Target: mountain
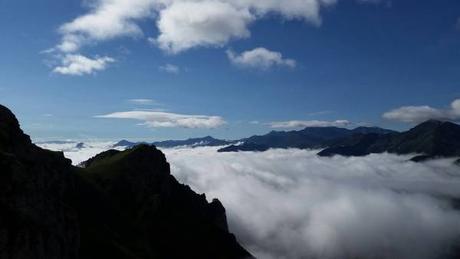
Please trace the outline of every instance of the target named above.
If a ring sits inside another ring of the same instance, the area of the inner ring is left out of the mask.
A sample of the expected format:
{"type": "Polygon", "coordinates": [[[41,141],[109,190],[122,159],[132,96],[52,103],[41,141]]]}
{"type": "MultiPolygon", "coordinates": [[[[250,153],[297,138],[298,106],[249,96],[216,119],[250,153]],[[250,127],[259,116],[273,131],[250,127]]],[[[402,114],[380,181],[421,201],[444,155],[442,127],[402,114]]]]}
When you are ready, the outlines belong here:
{"type": "Polygon", "coordinates": [[[381,135],[363,134],[354,136],[337,143],[323,150],[318,154],[321,156],[330,156],[334,155],[355,156],[366,155],[372,153],[379,153],[386,152],[398,154],[422,154],[422,156],[414,157],[413,161],[421,161],[432,158],[439,157],[451,157],[460,156],[460,125],[451,122],[443,121],[429,120],[414,127],[406,132],[381,135]]]}
{"type": "Polygon", "coordinates": [[[87,146],[82,142],[80,142],[76,144],[75,147],[75,148],[80,149],[84,148],[87,146]]]}
{"type": "Polygon", "coordinates": [[[386,134],[397,133],[396,131],[382,128],[376,127],[369,127],[361,126],[351,130],[353,134],[369,134],[373,133],[382,135],[386,134]]]}
{"type": "Polygon", "coordinates": [[[163,153],[154,147],[147,145],[140,145],[124,151],[111,150],[102,153],[83,163],[84,168],[73,167],[70,160],[66,159],[61,152],[54,152],[42,149],[33,144],[28,136],[23,133],[14,115],[6,107],[0,106],[0,258],[10,259],[29,258],[35,259],[100,258],[134,259],[153,258],[247,258],[251,256],[236,240],[228,230],[225,209],[217,199],[208,204],[204,195],[197,194],[187,186],[179,183],[170,173],[169,165],[163,153]]]}
{"type": "Polygon", "coordinates": [[[227,145],[232,143],[234,142],[224,140],[216,139],[210,136],[205,136],[207,137],[199,138],[191,138],[184,140],[170,140],[157,142],[153,142],[152,144],[158,147],[167,148],[183,146],[197,147],[202,146],[220,146],[227,145]]]}
{"type": "Polygon", "coordinates": [[[343,128],[333,127],[309,127],[298,131],[273,131],[265,135],[259,136],[253,136],[246,139],[242,140],[242,144],[227,147],[217,150],[220,152],[254,151],[264,151],[270,148],[290,148],[315,149],[327,147],[336,141],[356,134],[364,133],[372,133],[382,135],[394,133],[394,131],[373,127],[361,127],[351,130],[343,128]]]}
{"type": "Polygon", "coordinates": [[[244,143],[240,145],[233,145],[227,146],[218,150],[218,152],[229,152],[248,151],[256,151],[261,152],[266,151],[270,148],[266,147],[268,146],[251,143],[244,143]]]}
{"type": "MultiPolygon", "coordinates": [[[[201,138],[191,138],[184,140],[170,140],[153,142],[149,144],[162,148],[169,148],[185,146],[191,147],[212,146],[219,146],[228,145],[234,143],[233,141],[229,141],[217,139],[210,136],[208,136],[201,138]]],[[[112,146],[115,148],[118,147],[132,147],[136,145],[145,143],[147,142],[131,142],[126,140],[122,140],[112,146]]]]}

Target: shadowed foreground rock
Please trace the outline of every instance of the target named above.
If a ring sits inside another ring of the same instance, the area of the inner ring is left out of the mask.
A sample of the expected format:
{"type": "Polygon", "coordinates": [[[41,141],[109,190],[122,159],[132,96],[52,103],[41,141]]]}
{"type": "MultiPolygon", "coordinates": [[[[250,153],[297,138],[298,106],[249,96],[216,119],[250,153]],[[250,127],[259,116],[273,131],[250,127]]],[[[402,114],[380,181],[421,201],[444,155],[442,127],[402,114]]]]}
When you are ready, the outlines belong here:
{"type": "Polygon", "coordinates": [[[187,186],[179,183],[170,173],[169,166],[162,152],[153,147],[141,145],[126,151],[107,151],[85,162],[85,168],[72,167],[70,160],[64,158],[62,153],[44,150],[32,144],[29,137],[22,132],[15,117],[7,108],[0,105],[0,259],[36,258],[51,259],[56,258],[246,258],[251,256],[228,231],[225,209],[218,200],[208,203],[203,195],[198,195],[187,186]]]}

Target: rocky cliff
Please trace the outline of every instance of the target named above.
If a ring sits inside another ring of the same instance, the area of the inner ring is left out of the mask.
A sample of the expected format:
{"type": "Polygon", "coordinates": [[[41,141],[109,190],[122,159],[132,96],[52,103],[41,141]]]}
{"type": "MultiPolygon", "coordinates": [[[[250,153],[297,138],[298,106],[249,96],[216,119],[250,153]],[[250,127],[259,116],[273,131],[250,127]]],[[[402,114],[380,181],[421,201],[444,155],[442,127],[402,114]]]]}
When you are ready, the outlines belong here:
{"type": "Polygon", "coordinates": [[[64,158],[62,153],[44,150],[32,144],[29,137],[22,132],[15,117],[7,108],[0,105],[0,258],[10,259],[25,258],[203,258],[246,258],[251,256],[236,240],[228,230],[225,209],[217,199],[208,204],[204,195],[198,195],[187,186],[179,183],[170,173],[169,165],[162,152],[151,146],[140,145],[126,151],[107,151],[85,162],[83,168],[72,167],[69,159],[64,158]]]}

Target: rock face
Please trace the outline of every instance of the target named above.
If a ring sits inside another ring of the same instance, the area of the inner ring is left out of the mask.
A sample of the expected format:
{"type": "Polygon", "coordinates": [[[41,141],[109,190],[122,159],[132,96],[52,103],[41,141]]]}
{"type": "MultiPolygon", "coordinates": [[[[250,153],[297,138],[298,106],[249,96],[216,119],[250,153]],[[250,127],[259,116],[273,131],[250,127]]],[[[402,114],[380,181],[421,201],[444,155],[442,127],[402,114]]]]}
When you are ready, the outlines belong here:
{"type": "Polygon", "coordinates": [[[204,195],[198,195],[187,186],[178,183],[170,173],[169,166],[162,152],[151,146],[141,145],[122,152],[114,150],[102,153],[84,163],[85,168],[72,167],[70,160],[64,158],[62,153],[44,150],[32,144],[29,137],[22,132],[14,115],[6,108],[0,105],[0,202],[0,259],[36,258],[124,258],[246,258],[251,256],[228,231],[225,210],[221,203],[217,200],[208,203],[204,195]]]}
{"type": "Polygon", "coordinates": [[[75,210],[65,203],[67,192],[73,188],[73,182],[71,161],[64,158],[62,154],[41,149],[32,144],[29,137],[22,132],[16,119],[12,113],[4,107],[0,105],[0,226],[0,258],[8,259],[31,258],[78,258],[79,238],[78,221],[75,210]]]}
{"type": "Polygon", "coordinates": [[[86,198],[80,203],[84,225],[82,229],[82,252],[85,258],[99,258],[103,255],[109,255],[114,259],[113,250],[119,255],[124,254],[115,258],[242,258],[251,256],[237,242],[234,236],[228,232],[225,209],[217,199],[208,204],[204,195],[199,195],[192,191],[188,186],[178,183],[170,173],[169,166],[163,153],[154,147],[147,145],[139,145],[125,151],[107,151],[93,158],[86,163],[86,168],[80,171],[80,175],[99,190],[99,200],[91,204],[86,203],[86,198]],[[93,217],[85,214],[88,204],[93,209],[97,210],[98,217],[93,217]],[[94,251],[99,251],[100,255],[94,255],[94,251]],[[97,209],[103,203],[105,207],[97,209]]]}

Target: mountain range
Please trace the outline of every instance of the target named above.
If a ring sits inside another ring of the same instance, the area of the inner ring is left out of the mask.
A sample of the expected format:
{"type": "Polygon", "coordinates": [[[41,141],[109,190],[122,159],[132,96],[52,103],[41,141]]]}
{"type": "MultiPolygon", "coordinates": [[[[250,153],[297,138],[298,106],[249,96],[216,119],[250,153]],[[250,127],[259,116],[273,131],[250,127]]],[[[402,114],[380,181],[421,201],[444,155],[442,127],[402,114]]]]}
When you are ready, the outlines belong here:
{"type": "Polygon", "coordinates": [[[254,136],[237,140],[227,140],[217,139],[210,136],[199,138],[191,138],[184,140],[171,140],[152,142],[133,142],[126,140],[122,140],[113,145],[113,148],[123,147],[128,148],[141,144],[146,144],[153,145],[159,148],[190,147],[217,146],[229,146],[220,150],[220,152],[233,151],[264,151],[270,148],[318,148],[323,147],[330,141],[356,134],[376,133],[380,134],[395,133],[395,131],[374,127],[359,127],[352,130],[335,127],[310,127],[300,131],[273,131],[265,135],[259,136],[254,136]]]}
{"type": "MultiPolygon", "coordinates": [[[[322,156],[332,156],[336,155],[349,156],[362,156],[374,153],[416,154],[411,160],[417,162],[439,157],[455,157],[460,156],[460,125],[446,121],[428,120],[405,132],[401,132],[375,127],[359,127],[352,129],[333,127],[308,127],[301,130],[285,131],[272,131],[264,135],[257,135],[238,140],[221,140],[209,136],[202,138],[192,138],[185,140],[172,140],[148,143],[161,148],[169,148],[183,146],[191,147],[208,146],[225,146],[217,150],[220,152],[256,151],[261,152],[274,148],[323,149],[317,155],[322,156]]],[[[123,140],[114,145],[114,147],[131,147],[140,143],[123,140]]],[[[460,158],[456,163],[460,163],[460,158]]]]}
{"type": "Polygon", "coordinates": [[[252,258],[251,254],[242,247],[228,230],[225,209],[221,203],[215,199],[209,203],[204,194],[200,195],[196,193],[187,186],[179,183],[170,173],[170,167],[163,153],[151,145],[140,145],[124,151],[109,150],[98,155],[83,163],[81,168],[72,166],[70,161],[64,157],[62,152],[55,152],[43,149],[33,144],[28,136],[23,133],[15,116],[5,106],[0,106],[0,258],[9,259],[30,258],[34,259],[103,258],[128,259],[159,258],[252,258]]]}
{"type": "Polygon", "coordinates": [[[334,127],[308,127],[304,129],[296,131],[272,131],[266,135],[254,136],[241,140],[240,144],[227,146],[218,150],[220,152],[254,151],[264,151],[270,148],[289,148],[312,149],[319,149],[327,147],[334,144],[338,140],[350,137],[357,134],[374,134],[383,135],[396,133],[395,131],[374,127],[359,127],[354,129],[350,129],[334,127]]]}
{"type": "Polygon", "coordinates": [[[191,138],[184,140],[170,140],[153,142],[149,143],[145,142],[131,142],[127,140],[122,140],[113,145],[114,148],[118,147],[122,147],[129,148],[135,146],[139,144],[149,144],[161,148],[184,147],[184,146],[191,147],[214,146],[219,146],[228,145],[234,143],[234,141],[230,141],[218,139],[214,138],[210,136],[200,138],[191,138]]]}
{"type": "MultiPolygon", "coordinates": [[[[255,136],[245,139],[240,145],[230,145],[217,151],[222,152],[253,151],[264,151],[270,148],[290,148],[313,149],[323,149],[317,154],[320,156],[332,156],[336,155],[349,156],[364,156],[373,153],[416,154],[411,160],[417,162],[424,161],[429,159],[445,157],[460,157],[460,125],[448,121],[428,120],[404,132],[400,132],[374,127],[359,127],[351,130],[342,128],[330,127],[324,127],[308,128],[298,131],[273,131],[265,135],[259,136],[255,136]]],[[[457,162],[460,163],[460,158],[457,162]]]]}
{"type": "Polygon", "coordinates": [[[358,134],[338,141],[317,154],[321,156],[331,156],[335,155],[350,156],[361,156],[373,153],[381,153],[385,152],[399,154],[421,154],[412,158],[413,161],[422,161],[433,158],[442,157],[456,157],[460,156],[460,125],[446,121],[429,120],[420,124],[405,132],[388,134],[383,135],[379,134],[358,134]]]}

